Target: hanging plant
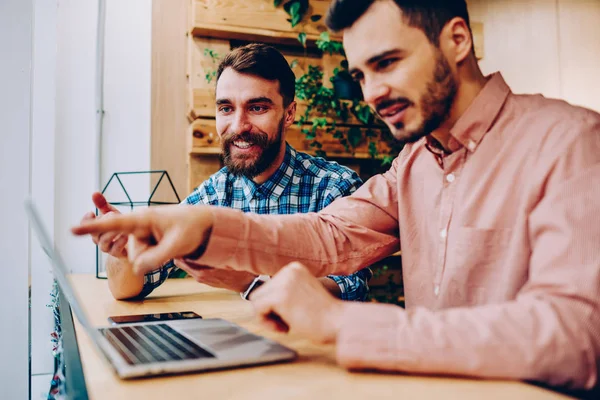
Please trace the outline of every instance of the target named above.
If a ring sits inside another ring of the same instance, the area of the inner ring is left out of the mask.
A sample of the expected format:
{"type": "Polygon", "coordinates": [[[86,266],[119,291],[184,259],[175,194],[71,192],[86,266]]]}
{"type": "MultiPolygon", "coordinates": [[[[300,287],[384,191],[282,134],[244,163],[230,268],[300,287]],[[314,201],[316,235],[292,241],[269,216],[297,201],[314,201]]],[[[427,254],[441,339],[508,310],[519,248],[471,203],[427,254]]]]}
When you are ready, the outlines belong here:
{"type": "MultiPolygon", "coordinates": [[[[383,166],[390,164],[401,148],[397,142],[393,141],[389,129],[380,123],[370,107],[363,102],[361,89],[359,84],[353,80],[349,72],[342,42],[331,39],[329,32],[323,31],[315,44],[321,52],[331,55],[339,55],[343,56],[339,66],[334,68],[332,77],[327,85],[323,82],[324,73],[322,68],[308,65],[307,72],[296,79],[296,95],[299,100],[303,100],[307,106],[305,112],[300,117],[297,123],[302,132],[310,142],[310,146],[314,148],[317,156],[327,156],[322,144],[318,139],[320,132],[331,136],[339,141],[349,153],[354,154],[356,147],[366,140],[368,144],[368,152],[371,157],[381,157],[383,166]],[[352,115],[368,129],[360,128],[355,126],[345,130],[340,130],[338,125],[348,123],[352,115]],[[376,140],[386,140],[390,148],[390,154],[379,155],[376,140]]],[[[308,0],[291,0],[284,3],[282,0],[274,0],[274,6],[278,8],[283,2],[283,8],[290,17],[288,20],[293,28],[305,19],[309,6],[308,0]]],[[[300,32],[297,39],[305,50],[307,46],[307,32],[300,32]]],[[[311,15],[310,20],[314,22],[321,20],[322,15],[311,15]]],[[[289,65],[294,68],[299,61],[295,60],[289,65]]]]}

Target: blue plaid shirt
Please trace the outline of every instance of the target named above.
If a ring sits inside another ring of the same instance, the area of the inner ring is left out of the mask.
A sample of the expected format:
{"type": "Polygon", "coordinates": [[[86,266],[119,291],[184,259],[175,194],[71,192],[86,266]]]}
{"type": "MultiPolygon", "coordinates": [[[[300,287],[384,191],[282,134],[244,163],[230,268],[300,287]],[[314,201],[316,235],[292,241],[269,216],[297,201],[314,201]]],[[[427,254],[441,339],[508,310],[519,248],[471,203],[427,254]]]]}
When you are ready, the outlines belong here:
{"type": "MultiPolygon", "coordinates": [[[[336,163],[298,152],[287,144],[284,160],[276,172],[265,182],[259,185],[244,176],[234,176],[224,167],[199,186],[181,203],[190,205],[203,204],[228,207],[259,214],[287,214],[317,212],[327,206],[336,199],[353,193],[362,183],[357,174],[348,168],[336,163]]],[[[342,300],[364,300],[368,293],[368,281],[371,275],[371,270],[367,268],[348,276],[327,276],[339,285],[342,300]]],[[[169,275],[176,267],[170,263],[163,267],[147,274],[145,278],[144,287],[139,297],[144,297],[166,280],[169,275]]]]}

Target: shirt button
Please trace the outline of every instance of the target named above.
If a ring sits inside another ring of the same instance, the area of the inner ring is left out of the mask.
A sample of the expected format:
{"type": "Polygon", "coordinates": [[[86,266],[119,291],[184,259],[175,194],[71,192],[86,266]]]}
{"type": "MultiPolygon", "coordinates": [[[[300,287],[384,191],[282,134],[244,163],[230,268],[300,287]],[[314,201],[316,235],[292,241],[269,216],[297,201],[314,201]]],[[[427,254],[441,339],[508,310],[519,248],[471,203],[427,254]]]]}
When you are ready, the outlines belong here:
{"type": "Polygon", "coordinates": [[[447,231],[446,229],[442,229],[440,232],[440,236],[443,240],[444,239],[447,237],[447,231]]]}
{"type": "Polygon", "coordinates": [[[439,294],[440,290],[440,286],[438,285],[437,284],[434,288],[434,295],[437,297],[439,294]]]}
{"type": "Polygon", "coordinates": [[[450,173],[452,174],[448,174],[446,177],[447,182],[452,183],[455,179],[455,178],[454,174],[450,173]]]}
{"type": "Polygon", "coordinates": [[[476,143],[472,140],[469,140],[468,144],[468,148],[470,151],[474,151],[476,147],[476,143]]]}

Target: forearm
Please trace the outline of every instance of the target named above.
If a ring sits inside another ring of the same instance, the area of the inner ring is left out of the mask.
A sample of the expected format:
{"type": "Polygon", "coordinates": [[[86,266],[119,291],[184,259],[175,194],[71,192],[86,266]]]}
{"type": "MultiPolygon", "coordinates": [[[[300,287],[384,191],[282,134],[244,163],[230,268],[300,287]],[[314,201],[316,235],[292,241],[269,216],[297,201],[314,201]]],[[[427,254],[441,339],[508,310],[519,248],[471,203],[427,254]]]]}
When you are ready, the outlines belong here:
{"type": "Polygon", "coordinates": [[[116,258],[109,255],[106,264],[106,268],[109,288],[114,298],[118,300],[130,299],[139,295],[142,291],[144,284],[144,275],[141,276],[134,273],[131,263],[126,258],[116,258]]]}
{"type": "MultiPolygon", "coordinates": [[[[291,262],[298,261],[302,263],[316,276],[325,276],[330,274],[348,275],[396,251],[399,245],[397,234],[397,221],[388,217],[378,230],[357,224],[351,220],[325,213],[319,213],[273,216],[245,214],[238,211],[224,208],[213,209],[215,223],[205,252],[196,263],[222,268],[228,266],[237,270],[245,270],[258,275],[263,274],[274,275],[282,267],[291,262]]],[[[346,203],[347,198],[336,200],[332,206],[339,202],[346,203]]]]}
{"type": "Polygon", "coordinates": [[[541,381],[556,386],[569,386],[575,388],[591,388],[597,381],[598,338],[593,333],[600,321],[591,305],[564,298],[538,298],[532,296],[519,301],[469,308],[456,308],[437,312],[421,308],[409,311],[390,305],[381,305],[346,303],[337,342],[337,357],[340,364],[351,369],[374,369],[420,373],[462,375],[492,378],[541,381]]]}

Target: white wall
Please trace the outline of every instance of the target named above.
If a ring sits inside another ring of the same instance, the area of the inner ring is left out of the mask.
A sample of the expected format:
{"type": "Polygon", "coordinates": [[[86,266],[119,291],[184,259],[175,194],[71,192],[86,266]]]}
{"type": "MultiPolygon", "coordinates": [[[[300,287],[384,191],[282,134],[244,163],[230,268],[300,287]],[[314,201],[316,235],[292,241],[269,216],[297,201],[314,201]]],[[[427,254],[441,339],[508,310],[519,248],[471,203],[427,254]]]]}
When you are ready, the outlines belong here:
{"type": "Polygon", "coordinates": [[[30,134],[32,40],[33,0],[1,0],[0,5],[0,85],[0,185],[2,192],[0,203],[0,253],[2,257],[2,279],[0,279],[0,314],[4,322],[0,331],[0,342],[3,346],[0,376],[1,397],[8,399],[27,399],[29,394],[29,364],[28,355],[29,317],[28,302],[29,246],[28,224],[23,207],[23,200],[29,195],[30,173],[30,134]]]}
{"type": "Polygon", "coordinates": [[[562,98],[574,104],[584,106],[600,112],[600,73],[600,0],[468,0],[471,20],[483,23],[484,33],[484,58],[479,62],[485,74],[500,70],[510,87],[517,93],[541,93],[547,97],[562,98]]]}
{"type": "MultiPolygon", "coordinates": [[[[51,235],[54,229],[55,141],[56,53],[56,44],[57,0],[35,0],[34,5],[32,98],[32,119],[31,188],[32,196],[51,235]]],[[[50,302],[49,295],[52,289],[53,278],[49,261],[42,249],[38,246],[36,238],[33,236],[30,249],[31,259],[31,372],[33,376],[53,373],[53,360],[50,334],[54,329],[54,319],[51,309],[46,306],[50,302]]]]}
{"type": "Polygon", "coordinates": [[[55,203],[55,243],[62,252],[67,265],[75,272],[93,272],[95,253],[93,247],[89,245],[89,239],[73,237],[68,229],[79,220],[84,213],[92,209],[90,195],[96,188],[96,178],[98,171],[95,160],[96,149],[95,132],[95,84],[96,34],[98,5],[97,0],[58,0],[57,29],[56,104],[55,203]]]}
{"type": "Polygon", "coordinates": [[[574,104],[586,106],[600,112],[600,0],[558,0],[559,28],[559,54],[563,97],[574,104]]]}
{"type": "MultiPolygon", "coordinates": [[[[105,112],[102,145],[103,162],[102,169],[103,186],[114,172],[144,170],[149,169],[150,163],[151,50],[151,0],[106,0],[106,15],[104,97],[104,106],[105,112]]],[[[149,179],[136,179],[126,182],[136,186],[132,191],[143,199],[148,197],[149,179]]]]}
{"type": "MultiPolygon", "coordinates": [[[[70,235],[69,228],[78,221],[85,212],[92,210],[91,193],[96,190],[99,170],[96,160],[98,148],[96,140],[96,49],[98,0],[35,0],[33,39],[33,57],[31,190],[45,223],[54,234],[55,241],[73,272],[93,273],[95,269],[95,248],[88,238],[79,239],[70,235]]],[[[149,169],[150,126],[150,52],[151,0],[106,1],[106,34],[104,94],[105,124],[102,140],[101,187],[114,171],[149,169]]],[[[32,310],[31,315],[31,371],[32,375],[49,374],[53,369],[50,335],[54,328],[51,310],[47,307],[52,280],[49,262],[33,238],[31,249],[32,310]]],[[[29,190],[29,154],[24,158],[16,145],[3,143],[8,139],[19,138],[29,151],[29,136],[5,126],[12,136],[2,135],[2,187],[8,187],[3,178],[8,173],[20,173],[8,178],[29,190]],[[26,163],[26,169],[18,163],[26,163]]],[[[8,196],[3,196],[2,209],[13,209],[13,204],[4,206],[6,199],[17,201],[20,210],[26,193],[20,196],[18,187],[8,196]]],[[[32,49],[23,43],[33,38],[20,32],[1,36],[6,37],[20,36],[22,40],[13,44],[23,53],[32,49]]],[[[0,14],[16,21],[15,10],[1,9],[0,14]]],[[[147,180],[138,184],[138,192],[148,195],[147,180]]],[[[11,108],[2,107],[2,112],[10,112],[14,120],[18,115],[11,108]]],[[[29,123],[29,109],[19,105],[18,110],[26,115],[29,123]]],[[[17,107],[14,96],[5,100],[17,107]]],[[[2,54],[11,54],[15,49],[2,49],[2,54]]],[[[20,21],[22,31],[32,27],[20,21]]],[[[19,94],[29,96],[29,90],[20,89],[19,94]]],[[[2,70],[2,77],[16,74],[2,70]]],[[[13,213],[12,218],[21,218],[25,215],[13,213]]],[[[23,82],[16,80],[12,83],[15,87],[23,82]]],[[[2,61],[2,68],[11,67],[2,61]]],[[[21,395],[6,398],[26,398],[21,395]]],[[[28,273],[24,268],[16,272],[28,273]]],[[[18,0],[24,4],[31,2],[18,0]]]]}
{"type": "MultiPolygon", "coordinates": [[[[56,151],[56,217],[55,232],[57,244],[64,254],[67,263],[74,272],[91,273],[95,272],[95,248],[88,238],[74,238],[69,232],[69,228],[80,220],[84,213],[93,209],[91,193],[102,188],[96,186],[98,170],[95,164],[95,156],[97,149],[95,138],[95,84],[96,36],[98,9],[98,0],[59,0],[58,25],[56,151]]],[[[102,168],[101,187],[113,172],[132,170],[148,170],[150,165],[150,52],[151,0],[106,0],[104,104],[105,115],[102,142],[102,168]]],[[[148,193],[144,183],[145,196],[148,193]]]]}

